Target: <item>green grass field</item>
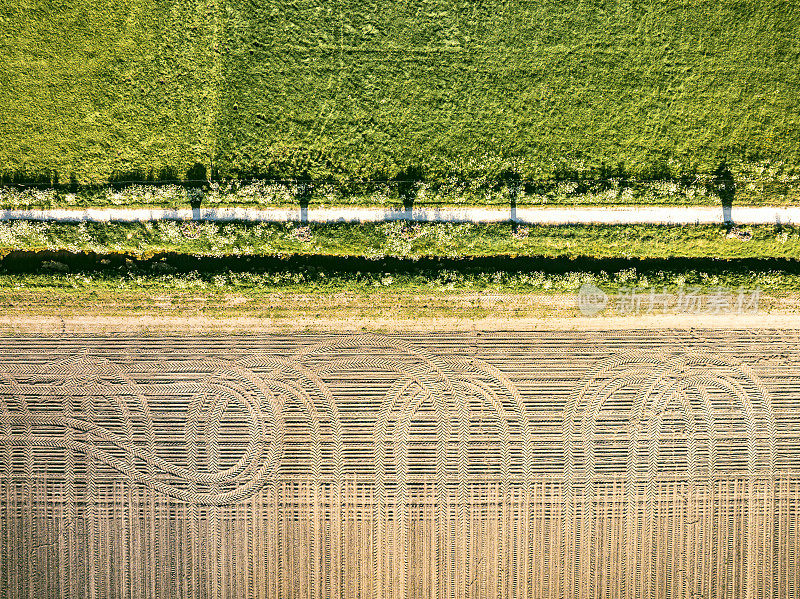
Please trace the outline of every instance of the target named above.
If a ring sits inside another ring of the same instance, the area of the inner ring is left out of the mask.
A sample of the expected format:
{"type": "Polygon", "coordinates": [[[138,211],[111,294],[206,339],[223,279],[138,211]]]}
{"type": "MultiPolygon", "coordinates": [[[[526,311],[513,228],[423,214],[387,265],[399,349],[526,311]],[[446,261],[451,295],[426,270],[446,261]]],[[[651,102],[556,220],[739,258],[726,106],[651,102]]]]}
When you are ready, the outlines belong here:
{"type": "Polygon", "coordinates": [[[336,2],[215,0],[166,2],[162,0],[0,0],[0,174],[50,182],[106,183],[111,179],[177,179],[211,174],[234,178],[264,177],[328,179],[357,192],[360,181],[410,177],[469,191],[503,179],[503,173],[529,180],[575,177],[672,179],[714,172],[724,160],[737,180],[785,184],[800,164],[800,45],[800,4],[775,0],[702,0],[541,2],[340,0],[336,2]]]}
{"type": "Polygon", "coordinates": [[[57,177],[59,182],[102,182],[136,171],[169,177],[172,171],[182,174],[194,163],[210,161],[214,121],[209,102],[218,88],[214,79],[211,36],[207,23],[211,12],[192,3],[155,0],[119,1],[0,0],[0,103],[0,169],[8,175],[22,173],[33,176],[57,177]]]}

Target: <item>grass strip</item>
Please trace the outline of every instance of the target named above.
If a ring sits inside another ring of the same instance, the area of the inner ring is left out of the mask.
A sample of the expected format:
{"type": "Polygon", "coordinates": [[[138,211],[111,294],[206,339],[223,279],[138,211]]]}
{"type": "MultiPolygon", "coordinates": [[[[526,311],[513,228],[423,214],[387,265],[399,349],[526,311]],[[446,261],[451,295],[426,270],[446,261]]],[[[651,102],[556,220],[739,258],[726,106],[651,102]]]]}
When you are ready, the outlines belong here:
{"type": "Polygon", "coordinates": [[[719,287],[735,288],[742,287],[790,291],[800,289],[800,261],[779,259],[649,258],[558,258],[500,256],[465,258],[370,258],[355,256],[240,256],[206,257],[170,253],[141,258],[123,255],[40,251],[36,252],[11,252],[0,260],[1,288],[124,289],[179,290],[219,290],[252,289],[334,293],[386,288],[432,292],[459,290],[537,293],[571,293],[588,283],[611,291],[634,287],[674,288],[688,286],[709,290],[719,287]]]}
{"type": "Polygon", "coordinates": [[[41,251],[92,252],[98,254],[123,254],[135,257],[146,257],[165,252],[208,257],[289,255],[419,258],[440,256],[453,258],[464,257],[518,256],[553,258],[560,257],[685,258],[752,259],[800,259],[800,231],[797,227],[745,226],[733,230],[717,225],[680,226],[624,225],[514,226],[510,224],[391,223],[310,225],[276,224],[169,222],[118,224],[88,223],[73,224],[18,221],[0,223],[0,254],[15,251],[41,251]]]}
{"type": "Polygon", "coordinates": [[[800,174],[766,176],[752,174],[736,180],[718,174],[713,176],[698,175],[676,178],[639,180],[605,175],[601,177],[527,182],[453,180],[434,184],[423,181],[393,181],[352,183],[345,186],[329,182],[318,182],[254,180],[248,181],[118,183],[92,186],[52,185],[51,181],[38,185],[0,185],[0,209],[119,207],[130,208],[175,208],[199,205],[206,207],[297,207],[303,204],[311,206],[371,206],[401,208],[411,204],[415,206],[510,206],[512,202],[518,206],[594,206],[643,205],[718,206],[722,203],[721,190],[730,203],[739,206],[794,206],[800,199],[800,174]]]}

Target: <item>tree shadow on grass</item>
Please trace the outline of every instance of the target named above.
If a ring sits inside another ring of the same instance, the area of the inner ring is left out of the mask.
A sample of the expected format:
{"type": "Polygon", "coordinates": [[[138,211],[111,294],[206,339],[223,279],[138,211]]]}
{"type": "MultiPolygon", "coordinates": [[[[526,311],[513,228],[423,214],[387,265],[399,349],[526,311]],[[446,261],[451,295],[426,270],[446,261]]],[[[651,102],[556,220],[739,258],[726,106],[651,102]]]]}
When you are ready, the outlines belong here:
{"type": "Polygon", "coordinates": [[[499,174],[497,183],[494,190],[498,191],[504,187],[508,188],[510,208],[510,219],[513,233],[516,233],[518,229],[517,206],[518,196],[522,188],[522,183],[520,175],[516,170],[510,169],[506,169],[499,174]]]}
{"type": "Polygon", "coordinates": [[[314,189],[313,180],[306,171],[296,179],[296,195],[300,208],[300,220],[303,225],[308,224],[308,210],[314,189]]]}
{"type": "Polygon", "coordinates": [[[736,183],[725,161],[722,161],[714,172],[713,184],[715,192],[719,195],[723,210],[723,223],[729,230],[733,228],[735,224],[732,218],[732,206],[734,202],[736,183]]]}
{"type": "Polygon", "coordinates": [[[419,166],[413,165],[409,165],[398,173],[392,180],[397,186],[398,197],[402,202],[404,210],[407,214],[407,218],[410,220],[414,204],[421,184],[425,179],[423,170],[419,166]]]}

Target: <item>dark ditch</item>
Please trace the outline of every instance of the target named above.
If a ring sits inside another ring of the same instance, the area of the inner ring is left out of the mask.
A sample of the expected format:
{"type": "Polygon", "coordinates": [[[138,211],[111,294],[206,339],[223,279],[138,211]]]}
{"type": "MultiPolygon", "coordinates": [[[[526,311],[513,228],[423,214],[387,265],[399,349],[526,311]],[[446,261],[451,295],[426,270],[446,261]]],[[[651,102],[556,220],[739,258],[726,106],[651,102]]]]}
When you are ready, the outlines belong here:
{"type": "Polygon", "coordinates": [[[745,275],[768,272],[790,275],[800,274],[800,261],[793,259],[640,258],[550,257],[522,257],[504,256],[455,258],[433,257],[414,259],[388,257],[377,259],[349,256],[312,255],[264,256],[251,255],[212,257],[175,253],[159,253],[147,258],[119,253],[101,254],[89,252],[47,251],[13,251],[0,258],[0,274],[43,274],[57,272],[112,275],[127,272],[143,274],[186,273],[208,274],[253,272],[257,273],[300,272],[313,279],[315,274],[323,277],[381,273],[435,278],[442,270],[467,275],[505,273],[510,275],[536,271],[551,274],[566,274],[571,272],[612,273],[634,268],[639,275],[651,273],[704,273],[710,275],[745,275]]]}

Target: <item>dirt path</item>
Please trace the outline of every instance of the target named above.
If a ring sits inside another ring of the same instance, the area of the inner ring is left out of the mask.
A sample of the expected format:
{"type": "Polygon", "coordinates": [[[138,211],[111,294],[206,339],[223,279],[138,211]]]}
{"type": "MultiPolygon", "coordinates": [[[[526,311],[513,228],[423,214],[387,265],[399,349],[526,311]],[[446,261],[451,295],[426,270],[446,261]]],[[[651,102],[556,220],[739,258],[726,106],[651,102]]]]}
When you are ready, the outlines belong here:
{"type": "Polygon", "coordinates": [[[734,207],[728,212],[721,207],[705,206],[660,206],[642,205],[635,206],[591,207],[526,207],[522,208],[478,207],[448,207],[434,208],[420,207],[409,210],[375,207],[266,208],[133,209],[117,208],[0,210],[0,221],[25,220],[63,222],[135,222],[169,220],[190,220],[220,222],[244,221],[257,222],[296,222],[319,223],[413,221],[420,222],[483,223],[512,221],[525,224],[723,224],[730,221],[740,224],[771,224],[800,225],[800,207],[734,207]]]}
{"type": "Polygon", "coordinates": [[[670,330],[733,330],[800,329],[800,314],[772,313],[747,315],[670,315],[587,317],[564,317],[548,318],[526,317],[513,318],[487,317],[474,318],[442,317],[405,318],[377,317],[330,318],[326,317],[234,317],[153,315],[40,317],[0,316],[0,335],[143,334],[177,333],[182,334],[212,334],[283,333],[306,332],[313,333],[390,332],[472,331],[559,331],[670,330]]]}
{"type": "Polygon", "coordinates": [[[0,335],[87,333],[207,333],[211,334],[382,331],[386,332],[437,331],[691,329],[737,329],[800,328],[800,295],[789,293],[761,293],[757,312],[692,313],[658,312],[630,314],[621,313],[613,303],[594,316],[587,316],[579,309],[576,294],[559,294],[448,292],[431,293],[379,290],[369,293],[278,292],[250,294],[145,291],[97,293],[90,296],[65,290],[11,290],[0,301],[0,335]]]}

